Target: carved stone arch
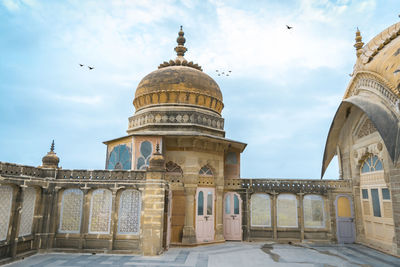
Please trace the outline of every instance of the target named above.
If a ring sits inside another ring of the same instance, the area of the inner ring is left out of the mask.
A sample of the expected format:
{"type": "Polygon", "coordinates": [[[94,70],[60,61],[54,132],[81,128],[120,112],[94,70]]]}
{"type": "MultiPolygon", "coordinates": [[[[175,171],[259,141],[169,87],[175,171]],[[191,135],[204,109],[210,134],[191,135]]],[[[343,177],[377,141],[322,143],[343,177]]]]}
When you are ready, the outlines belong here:
{"type": "Polygon", "coordinates": [[[400,94],[399,90],[396,86],[392,84],[386,79],[380,75],[376,73],[368,71],[361,71],[356,73],[354,78],[352,80],[345,93],[344,98],[345,99],[358,94],[360,90],[367,88],[372,89],[371,91],[375,92],[378,95],[389,100],[395,101],[396,95],[400,94]]]}
{"type": "Polygon", "coordinates": [[[400,121],[396,113],[382,102],[371,100],[369,97],[358,95],[343,100],[338,109],[331,125],[325,147],[321,175],[322,177],[331,160],[336,152],[336,146],[339,140],[339,136],[348,116],[347,115],[349,108],[357,108],[366,114],[376,128],[379,134],[382,139],[391,160],[395,164],[399,161],[400,153],[400,121]]]}

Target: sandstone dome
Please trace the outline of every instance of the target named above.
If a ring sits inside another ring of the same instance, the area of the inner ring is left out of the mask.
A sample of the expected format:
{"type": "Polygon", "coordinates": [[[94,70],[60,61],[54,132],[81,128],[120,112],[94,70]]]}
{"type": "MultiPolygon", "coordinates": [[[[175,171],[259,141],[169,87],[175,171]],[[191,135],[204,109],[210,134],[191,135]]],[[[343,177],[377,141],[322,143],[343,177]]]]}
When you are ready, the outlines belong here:
{"type": "Polygon", "coordinates": [[[198,106],[212,110],[216,112],[221,113],[223,106],[223,102],[222,94],[218,85],[212,78],[200,70],[193,67],[178,65],[164,67],[152,72],[143,78],[139,84],[136,91],[133,103],[137,111],[149,106],[170,104],[174,105],[178,104],[198,106]]]}
{"type": "Polygon", "coordinates": [[[157,106],[169,106],[173,105],[188,106],[194,106],[210,110],[220,114],[223,108],[223,101],[222,94],[218,85],[210,76],[204,73],[199,65],[192,62],[188,62],[183,56],[187,50],[184,46],[185,41],[184,34],[181,27],[177,40],[178,46],[174,48],[177,53],[177,58],[161,64],[158,69],[152,72],[143,78],[138,85],[133,103],[137,112],[145,108],[157,106]]]}

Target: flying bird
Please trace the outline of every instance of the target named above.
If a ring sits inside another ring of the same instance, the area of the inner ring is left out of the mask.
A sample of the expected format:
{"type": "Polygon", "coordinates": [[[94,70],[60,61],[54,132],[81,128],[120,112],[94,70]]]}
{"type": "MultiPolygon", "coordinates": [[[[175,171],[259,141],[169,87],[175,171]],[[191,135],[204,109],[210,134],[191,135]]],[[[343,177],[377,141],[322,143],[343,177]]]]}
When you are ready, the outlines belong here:
{"type": "Polygon", "coordinates": [[[89,70],[93,70],[94,68],[95,67],[88,66],[89,70]]]}
{"type": "Polygon", "coordinates": [[[287,29],[289,29],[289,30],[293,28],[293,26],[286,25],[287,29]]]}
{"type": "Polygon", "coordinates": [[[81,68],[82,67],[85,66],[83,64],[79,64],[81,68]]]}

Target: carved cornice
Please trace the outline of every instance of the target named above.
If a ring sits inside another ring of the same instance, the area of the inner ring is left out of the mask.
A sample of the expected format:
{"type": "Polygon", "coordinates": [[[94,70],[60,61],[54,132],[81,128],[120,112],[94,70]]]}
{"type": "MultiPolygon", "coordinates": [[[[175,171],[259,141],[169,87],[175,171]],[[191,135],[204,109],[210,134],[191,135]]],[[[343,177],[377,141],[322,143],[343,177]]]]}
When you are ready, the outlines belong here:
{"type": "Polygon", "coordinates": [[[189,126],[196,125],[211,128],[216,130],[223,131],[224,127],[224,119],[220,117],[215,116],[194,111],[151,111],[133,116],[129,118],[129,129],[128,131],[140,128],[147,125],[171,125],[178,126],[191,125],[189,126]]]}
{"type": "Polygon", "coordinates": [[[370,91],[378,95],[387,101],[391,106],[395,108],[396,111],[399,111],[399,103],[400,103],[399,99],[400,93],[398,89],[394,87],[394,86],[381,76],[375,73],[367,71],[363,71],[361,72],[357,72],[356,75],[351,82],[345,93],[343,99],[345,99],[358,94],[362,90],[370,91]]]}

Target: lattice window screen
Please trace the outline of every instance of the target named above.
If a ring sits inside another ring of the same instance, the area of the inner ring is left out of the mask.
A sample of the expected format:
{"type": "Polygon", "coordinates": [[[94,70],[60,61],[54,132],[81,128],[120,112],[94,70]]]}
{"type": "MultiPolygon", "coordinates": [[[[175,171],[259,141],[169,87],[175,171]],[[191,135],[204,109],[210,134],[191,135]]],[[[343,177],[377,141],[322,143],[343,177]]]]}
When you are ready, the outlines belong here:
{"type": "Polygon", "coordinates": [[[32,227],[34,215],[34,211],[36,198],[36,191],[35,189],[31,187],[27,187],[25,190],[24,195],[22,206],[20,223],[19,232],[19,237],[30,235],[32,232],[32,227]]]}
{"type": "Polygon", "coordinates": [[[277,200],[277,221],[278,227],[298,227],[297,205],[297,200],[295,195],[289,194],[279,194],[277,200]]]}
{"type": "Polygon", "coordinates": [[[141,203],[140,192],[137,190],[124,190],[121,194],[119,205],[118,228],[118,234],[138,234],[140,230],[140,217],[141,203]]]}
{"type": "Polygon", "coordinates": [[[64,191],[62,198],[62,202],[60,220],[59,233],[80,233],[81,217],[82,212],[83,196],[83,192],[79,189],[73,188],[75,189],[68,189],[64,191]]]}
{"type": "Polygon", "coordinates": [[[100,234],[108,234],[110,229],[111,212],[112,204],[112,195],[110,191],[103,189],[97,189],[92,194],[91,205],[90,216],[89,229],[89,233],[100,234]]]}
{"type": "Polygon", "coordinates": [[[303,203],[304,217],[304,221],[305,227],[317,228],[321,228],[325,227],[325,221],[324,202],[323,198],[319,195],[306,195],[304,198],[303,203]]]}
{"type": "Polygon", "coordinates": [[[267,194],[253,194],[251,197],[251,225],[254,226],[271,226],[271,203],[270,196],[267,194]]]}
{"type": "Polygon", "coordinates": [[[11,186],[0,186],[0,241],[5,240],[6,240],[8,232],[10,220],[11,210],[12,204],[13,190],[11,186]]]}

